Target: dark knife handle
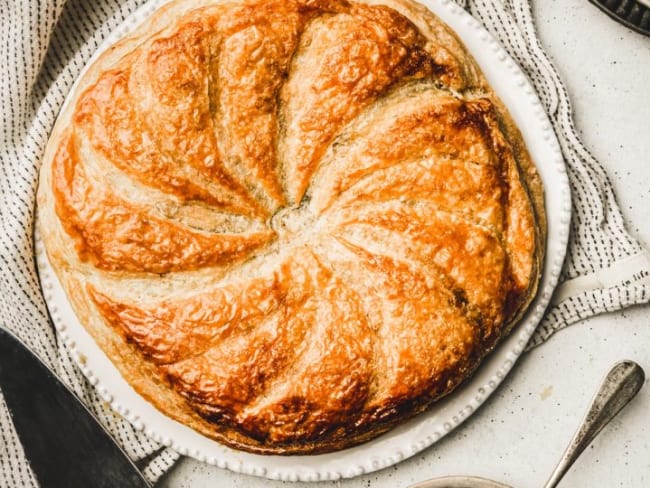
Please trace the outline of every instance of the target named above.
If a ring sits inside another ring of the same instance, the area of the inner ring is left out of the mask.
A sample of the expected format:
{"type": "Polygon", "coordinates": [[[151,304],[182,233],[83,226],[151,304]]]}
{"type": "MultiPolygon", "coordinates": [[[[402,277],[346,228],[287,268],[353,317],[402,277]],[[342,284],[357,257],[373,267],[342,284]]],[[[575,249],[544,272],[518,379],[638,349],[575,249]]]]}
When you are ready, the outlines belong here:
{"type": "Polygon", "coordinates": [[[39,483],[44,488],[94,487],[101,488],[150,488],[151,486],[87,408],[24,344],[11,333],[0,326],[0,387],[26,456],[39,483]]]}

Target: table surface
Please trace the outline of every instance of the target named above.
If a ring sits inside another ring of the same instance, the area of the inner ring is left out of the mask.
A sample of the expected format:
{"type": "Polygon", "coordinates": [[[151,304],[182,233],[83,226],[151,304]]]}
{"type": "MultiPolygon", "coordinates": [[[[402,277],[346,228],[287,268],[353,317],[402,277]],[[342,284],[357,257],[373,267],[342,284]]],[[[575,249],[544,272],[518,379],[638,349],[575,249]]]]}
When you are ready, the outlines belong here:
{"type": "MultiPolygon", "coordinates": [[[[453,474],[475,475],[491,478],[522,488],[538,487],[543,485],[580,421],[591,398],[602,377],[614,362],[626,358],[636,360],[650,373],[650,306],[642,306],[585,320],[559,332],[547,342],[524,356],[497,392],[462,426],[421,454],[383,471],[349,480],[323,483],[282,483],[236,474],[184,458],[159,484],[159,488],[262,487],[324,488],[329,487],[358,488],[399,488],[432,477],[453,474]]],[[[650,40],[617,24],[585,0],[536,0],[534,9],[538,30],[544,46],[551,55],[571,94],[577,127],[588,148],[608,168],[629,230],[647,246],[650,240],[650,40]]],[[[641,488],[650,486],[650,385],[646,385],[639,396],[604,430],[573,467],[561,485],[574,488],[611,487],[641,488]]]]}

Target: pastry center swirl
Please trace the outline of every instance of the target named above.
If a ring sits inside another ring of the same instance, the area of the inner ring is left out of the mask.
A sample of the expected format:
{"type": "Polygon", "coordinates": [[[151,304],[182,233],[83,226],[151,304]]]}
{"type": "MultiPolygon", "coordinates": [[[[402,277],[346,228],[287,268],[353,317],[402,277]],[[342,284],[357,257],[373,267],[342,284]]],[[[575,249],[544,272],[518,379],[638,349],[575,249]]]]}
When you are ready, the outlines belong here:
{"type": "Polygon", "coordinates": [[[306,205],[296,207],[284,207],[278,210],[270,219],[269,224],[271,229],[276,232],[279,241],[283,243],[296,242],[302,239],[300,238],[314,229],[315,221],[314,212],[306,205]]]}

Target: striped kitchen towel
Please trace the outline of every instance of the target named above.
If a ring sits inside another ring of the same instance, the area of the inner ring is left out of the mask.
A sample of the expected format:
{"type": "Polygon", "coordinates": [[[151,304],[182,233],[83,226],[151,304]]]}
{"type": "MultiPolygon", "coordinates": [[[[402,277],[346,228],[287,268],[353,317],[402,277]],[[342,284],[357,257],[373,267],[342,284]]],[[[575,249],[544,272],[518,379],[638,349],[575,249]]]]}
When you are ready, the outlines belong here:
{"type": "MultiPolygon", "coordinates": [[[[88,405],[153,482],[178,460],[178,454],[157,444],[109,411],[92,386],[87,382],[58,341],[48,317],[35,268],[33,248],[33,231],[38,168],[55,118],[76,77],[102,40],[142,4],[144,0],[0,0],[0,57],[5,63],[0,83],[0,216],[2,223],[0,240],[0,325],[10,328],[39,354],[46,362],[88,405]]],[[[552,304],[529,347],[540,344],[557,330],[586,317],[650,300],[650,256],[626,231],[607,174],[580,142],[573,124],[569,97],[561,80],[537,39],[529,2],[525,0],[459,0],[502,44],[525,71],[538,93],[558,135],[568,168],[574,206],[569,249],[558,289],[552,304]]],[[[0,394],[0,487],[30,487],[38,486],[28,466],[0,394]]]]}

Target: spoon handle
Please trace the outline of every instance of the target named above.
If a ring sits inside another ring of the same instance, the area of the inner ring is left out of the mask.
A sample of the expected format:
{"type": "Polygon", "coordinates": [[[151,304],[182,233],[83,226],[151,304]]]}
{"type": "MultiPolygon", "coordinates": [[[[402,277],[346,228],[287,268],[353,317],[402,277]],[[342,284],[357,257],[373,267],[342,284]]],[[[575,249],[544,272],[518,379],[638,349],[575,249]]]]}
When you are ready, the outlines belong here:
{"type": "Polygon", "coordinates": [[[645,377],[643,369],[636,363],[632,361],[621,361],[615,365],[606,376],[594,398],[581,426],[574,436],[553,473],[543,488],[555,488],[560,480],[586,447],[590,444],[597,435],[639,391],[644,383],[645,377]]]}

